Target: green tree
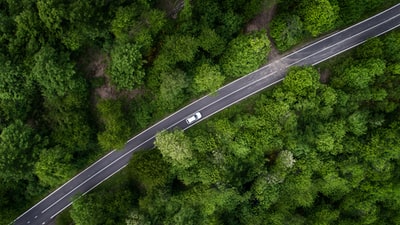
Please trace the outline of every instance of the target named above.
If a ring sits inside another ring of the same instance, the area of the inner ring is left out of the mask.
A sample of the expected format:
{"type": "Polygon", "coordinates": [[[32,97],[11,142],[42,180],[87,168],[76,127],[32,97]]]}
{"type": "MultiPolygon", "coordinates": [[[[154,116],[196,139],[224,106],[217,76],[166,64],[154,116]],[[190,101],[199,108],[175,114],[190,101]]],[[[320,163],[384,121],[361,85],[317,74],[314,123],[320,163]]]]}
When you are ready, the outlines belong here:
{"type": "Polygon", "coordinates": [[[352,89],[366,89],[374,82],[376,77],[383,75],[386,67],[386,63],[380,59],[367,59],[369,60],[362,61],[351,66],[345,69],[343,73],[340,76],[341,81],[338,81],[339,77],[333,79],[336,85],[345,85],[352,89]]]}
{"type": "Polygon", "coordinates": [[[334,200],[338,200],[340,199],[351,191],[348,181],[340,177],[337,173],[333,172],[329,172],[326,174],[324,174],[323,178],[320,183],[319,181],[320,188],[319,186],[319,191],[326,196],[327,196],[334,200]]]}
{"type": "Polygon", "coordinates": [[[39,16],[42,21],[48,30],[52,32],[60,35],[63,29],[62,25],[63,19],[66,15],[67,11],[64,3],[63,5],[60,1],[52,0],[39,0],[36,4],[38,11],[39,16]]]}
{"type": "Polygon", "coordinates": [[[219,87],[221,87],[224,81],[224,75],[223,77],[218,66],[211,65],[207,63],[205,63],[195,69],[195,74],[193,86],[194,92],[197,93],[210,92],[212,93],[218,90],[219,87]]]}
{"type": "Polygon", "coordinates": [[[30,102],[33,96],[34,90],[32,83],[28,81],[26,76],[26,72],[19,68],[19,67],[12,64],[8,61],[9,62],[2,62],[2,66],[0,69],[0,109],[2,120],[9,121],[16,119],[25,119],[28,115],[31,110],[30,102]]]}
{"type": "Polygon", "coordinates": [[[45,41],[45,33],[43,28],[38,14],[33,10],[34,6],[26,6],[26,9],[19,13],[15,15],[15,32],[12,37],[10,37],[8,41],[9,43],[8,49],[12,55],[17,55],[20,57],[24,55],[30,57],[40,50],[45,41]]]}
{"type": "Polygon", "coordinates": [[[311,0],[313,1],[306,0],[301,1],[299,14],[302,18],[305,29],[310,32],[313,37],[317,36],[322,33],[326,32],[334,28],[336,24],[338,18],[339,8],[336,4],[332,2],[332,3],[328,0],[311,0]]]}
{"type": "Polygon", "coordinates": [[[134,41],[141,49],[143,53],[147,53],[153,43],[153,39],[164,26],[166,23],[165,13],[157,9],[152,9],[146,4],[139,4],[137,3],[126,6],[120,7],[116,10],[115,16],[111,22],[111,31],[114,35],[119,43],[124,43],[134,41]]]}
{"type": "Polygon", "coordinates": [[[289,205],[291,207],[311,207],[314,203],[316,196],[316,191],[313,186],[311,177],[308,175],[300,175],[294,176],[292,175],[287,177],[285,182],[283,183],[282,192],[282,201],[289,205]]]}
{"type": "Polygon", "coordinates": [[[35,164],[35,168],[34,172],[42,183],[51,187],[54,187],[61,184],[69,179],[76,173],[75,169],[72,165],[73,156],[68,151],[59,146],[49,149],[43,149],[40,153],[39,160],[35,164]]]}
{"type": "Polygon", "coordinates": [[[270,170],[266,177],[267,181],[271,184],[275,184],[282,183],[284,180],[289,171],[293,166],[296,161],[293,156],[293,153],[287,150],[286,150],[279,152],[274,164],[270,170]]]}
{"type": "Polygon", "coordinates": [[[191,149],[191,143],[188,137],[185,136],[182,130],[175,130],[171,132],[167,131],[160,132],[156,135],[156,139],[154,143],[157,148],[159,149],[165,161],[171,164],[173,168],[180,170],[181,169],[186,169],[196,163],[193,153],[191,149]]]}
{"type": "Polygon", "coordinates": [[[98,135],[98,139],[99,143],[103,150],[121,149],[125,144],[126,140],[128,139],[132,132],[128,122],[124,114],[122,106],[122,102],[117,100],[103,100],[96,105],[100,115],[100,121],[102,121],[104,125],[104,129],[98,135]]]}
{"type": "Polygon", "coordinates": [[[278,201],[280,196],[279,190],[279,186],[268,181],[268,178],[265,176],[259,176],[255,181],[252,187],[252,191],[253,197],[259,201],[260,207],[265,210],[269,209],[272,205],[278,201]]]}
{"type": "Polygon", "coordinates": [[[216,33],[213,29],[207,28],[203,28],[199,36],[199,44],[200,48],[201,48],[207,52],[213,57],[221,55],[225,49],[226,41],[216,33]]]}
{"type": "Polygon", "coordinates": [[[125,7],[118,7],[115,13],[115,17],[113,19],[111,23],[111,32],[113,33],[117,40],[124,41],[130,40],[129,39],[129,34],[133,28],[133,24],[135,24],[135,19],[139,16],[140,10],[137,5],[133,4],[125,7]]]}
{"type": "Polygon", "coordinates": [[[143,79],[145,75],[144,71],[143,66],[144,61],[137,45],[128,43],[126,44],[120,44],[114,47],[111,53],[111,61],[108,73],[110,74],[111,81],[118,89],[123,90],[131,90],[137,87],[143,83],[143,79]]]}
{"type": "Polygon", "coordinates": [[[299,16],[292,14],[288,14],[280,14],[275,17],[272,21],[270,27],[270,34],[274,41],[277,47],[281,51],[286,51],[291,47],[297,44],[301,41],[304,36],[304,31],[303,24],[299,16]]]}
{"type": "Polygon", "coordinates": [[[224,25],[222,26],[218,26],[217,30],[220,35],[225,38],[228,38],[234,36],[240,29],[244,22],[244,19],[242,15],[236,13],[232,10],[228,9],[228,10],[222,13],[219,18],[221,22],[220,23],[224,25]]]}
{"type": "Polygon", "coordinates": [[[6,127],[1,131],[0,138],[0,178],[5,182],[16,183],[22,180],[29,180],[32,176],[32,170],[34,163],[36,159],[35,155],[37,150],[36,149],[40,143],[40,137],[35,134],[34,130],[30,127],[22,123],[22,121],[18,120],[6,127]]]}
{"type": "Polygon", "coordinates": [[[85,115],[86,111],[82,109],[71,108],[67,108],[65,111],[54,106],[48,108],[55,111],[50,111],[46,118],[50,128],[52,128],[52,132],[50,136],[53,141],[58,144],[63,146],[66,150],[66,152],[76,153],[77,152],[84,152],[88,149],[93,137],[93,130],[87,122],[89,118],[85,115]]]}
{"type": "Polygon", "coordinates": [[[392,62],[399,62],[400,60],[400,32],[392,31],[394,32],[391,32],[385,36],[383,41],[384,45],[384,53],[385,51],[384,57],[388,60],[392,62]]]}
{"type": "Polygon", "coordinates": [[[186,35],[170,35],[172,36],[167,36],[161,50],[161,54],[164,54],[172,65],[178,62],[192,62],[198,50],[198,42],[194,37],[186,35]]]}
{"type": "Polygon", "coordinates": [[[369,4],[362,4],[366,2],[363,2],[359,0],[339,0],[338,2],[340,9],[340,15],[341,19],[344,24],[349,24],[354,22],[363,16],[367,10],[367,8],[369,4]]]}
{"type": "Polygon", "coordinates": [[[374,58],[378,59],[383,58],[383,47],[384,43],[378,38],[372,38],[362,45],[355,49],[355,54],[357,58],[364,59],[374,58]]]}
{"type": "Polygon", "coordinates": [[[264,31],[254,33],[247,35],[241,35],[233,40],[229,43],[226,51],[223,55],[220,62],[222,69],[224,75],[228,77],[237,77],[242,76],[258,68],[266,62],[267,56],[270,50],[270,43],[264,31]]]}
{"type": "Polygon", "coordinates": [[[62,52],[58,52],[53,48],[49,46],[44,46],[34,57],[34,63],[31,74],[34,80],[41,86],[42,94],[47,98],[51,99],[55,97],[62,97],[79,86],[80,85],[75,76],[76,73],[74,69],[74,65],[69,61],[69,57],[68,53],[62,52]]]}
{"type": "Polygon", "coordinates": [[[365,134],[368,128],[367,126],[368,118],[368,114],[367,112],[363,112],[357,111],[349,116],[348,121],[349,131],[350,131],[356,135],[359,136],[365,134]]]}
{"type": "Polygon", "coordinates": [[[283,82],[283,88],[285,88],[290,91],[296,96],[301,96],[305,97],[310,95],[315,96],[318,85],[319,74],[317,70],[311,67],[304,67],[302,68],[298,67],[294,67],[296,68],[291,68],[288,73],[283,82]]]}
{"type": "Polygon", "coordinates": [[[184,91],[188,84],[185,75],[183,71],[177,69],[169,72],[164,72],[160,74],[161,81],[158,94],[157,103],[159,107],[162,111],[171,111],[175,109],[183,103],[184,97],[184,91]]]}
{"type": "Polygon", "coordinates": [[[71,217],[76,224],[87,225],[98,225],[102,224],[107,225],[124,224],[124,220],[128,214],[128,211],[130,206],[132,195],[129,191],[123,190],[116,192],[111,196],[107,190],[103,190],[97,193],[90,193],[84,196],[79,197],[73,202],[71,211],[70,212],[71,217]]]}
{"type": "Polygon", "coordinates": [[[149,225],[151,224],[150,221],[146,221],[146,219],[144,215],[142,214],[137,210],[132,210],[125,222],[126,222],[126,225],[149,225]]]}
{"type": "Polygon", "coordinates": [[[169,167],[167,163],[163,161],[162,156],[158,150],[152,150],[150,151],[146,151],[135,153],[132,158],[128,166],[129,174],[142,185],[143,185],[146,190],[150,191],[154,188],[156,188],[166,184],[170,180],[169,167]]]}

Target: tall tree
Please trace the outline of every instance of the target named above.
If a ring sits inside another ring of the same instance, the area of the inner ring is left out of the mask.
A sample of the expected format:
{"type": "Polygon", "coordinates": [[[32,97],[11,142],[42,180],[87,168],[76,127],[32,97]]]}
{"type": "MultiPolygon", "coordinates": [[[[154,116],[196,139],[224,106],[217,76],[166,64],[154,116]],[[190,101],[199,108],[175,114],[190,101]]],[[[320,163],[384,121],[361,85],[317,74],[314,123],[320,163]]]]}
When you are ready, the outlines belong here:
{"type": "Polygon", "coordinates": [[[59,146],[49,149],[43,149],[40,153],[39,160],[35,164],[35,168],[34,170],[39,179],[42,183],[51,187],[54,187],[61,184],[66,181],[76,173],[75,169],[72,165],[72,161],[73,157],[71,153],[66,149],[59,146]]]}
{"type": "Polygon", "coordinates": [[[115,46],[111,52],[111,61],[109,69],[109,73],[111,78],[111,82],[120,90],[131,90],[143,84],[143,80],[145,73],[143,67],[144,61],[141,54],[139,50],[140,46],[133,44],[128,43],[126,44],[122,44],[115,46]]]}
{"type": "Polygon", "coordinates": [[[172,71],[166,71],[160,74],[161,81],[160,86],[158,91],[157,104],[162,111],[171,111],[175,109],[182,104],[185,98],[184,94],[184,90],[188,85],[185,75],[187,74],[181,70],[177,69],[172,71]]]}
{"type": "Polygon", "coordinates": [[[41,86],[42,93],[46,98],[51,99],[57,97],[62,97],[72,90],[76,89],[80,84],[76,77],[76,73],[74,68],[74,64],[69,61],[69,54],[64,52],[58,52],[53,48],[49,46],[45,46],[34,56],[34,63],[31,74],[33,79],[41,86]]]}
{"type": "Polygon", "coordinates": [[[156,135],[156,139],[154,143],[155,145],[160,151],[163,156],[167,162],[171,164],[173,169],[181,170],[186,169],[196,163],[196,162],[191,149],[191,143],[189,139],[185,136],[182,130],[175,130],[171,132],[165,131],[160,132],[156,135]]]}
{"type": "Polygon", "coordinates": [[[264,31],[261,31],[246,35],[241,35],[233,40],[229,43],[226,51],[223,55],[221,59],[221,64],[224,75],[228,77],[237,77],[242,76],[256,69],[265,63],[266,63],[267,55],[270,50],[270,44],[268,39],[264,31]]]}
{"type": "Polygon", "coordinates": [[[36,135],[33,129],[22,122],[22,121],[18,120],[3,129],[0,135],[0,178],[5,182],[9,182],[15,184],[22,180],[29,180],[32,176],[32,169],[33,167],[40,142],[40,137],[36,135]]]}
{"type": "Polygon", "coordinates": [[[193,87],[195,93],[211,92],[212,93],[216,91],[220,87],[221,87],[224,81],[224,75],[223,77],[218,66],[214,66],[206,63],[198,67],[197,67],[195,71],[196,73],[194,78],[193,87]]]}
{"type": "Polygon", "coordinates": [[[274,41],[277,47],[281,51],[286,51],[291,47],[299,43],[304,36],[304,32],[303,23],[298,15],[290,14],[278,14],[272,21],[270,27],[270,34],[274,41]]]}
{"type": "Polygon", "coordinates": [[[330,30],[334,28],[336,24],[338,18],[339,8],[334,1],[330,2],[329,0],[302,0],[300,6],[300,10],[299,14],[304,22],[305,29],[310,32],[312,36],[316,36],[320,34],[330,30]]]}
{"type": "Polygon", "coordinates": [[[122,102],[119,100],[104,100],[97,103],[97,108],[100,114],[100,119],[103,123],[104,127],[102,131],[98,135],[98,139],[99,143],[103,150],[121,149],[124,145],[126,141],[131,134],[131,128],[124,114],[122,102]]]}

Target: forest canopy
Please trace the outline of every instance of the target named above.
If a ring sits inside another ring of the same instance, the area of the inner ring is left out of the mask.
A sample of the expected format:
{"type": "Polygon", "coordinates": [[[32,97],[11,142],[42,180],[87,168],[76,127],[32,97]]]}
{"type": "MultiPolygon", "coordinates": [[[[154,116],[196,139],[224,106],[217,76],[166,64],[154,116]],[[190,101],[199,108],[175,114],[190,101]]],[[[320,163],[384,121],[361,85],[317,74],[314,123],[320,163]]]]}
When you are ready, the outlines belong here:
{"type": "MultiPolygon", "coordinates": [[[[130,137],[193,99],[215,91],[231,78],[242,76],[266,63],[270,45],[265,29],[245,33],[243,27],[260,12],[264,0],[238,1],[167,1],[142,0],[96,1],[92,0],[78,1],[28,0],[19,2],[0,0],[0,125],[0,182],[4,184],[0,188],[0,224],[7,224],[51,190],[57,187],[104,154],[114,149],[120,149],[130,137]],[[245,47],[244,52],[235,44],[245,47]],[[235,61],[228,61],[230,56],[235,61]],[[249,58],[245,63],[242,58],[249,58]]],[[[72,217],[79,222],[78,217],[72,217]]]]}
{"type": "MultiPolygon", "coordinates": [[[[274,44],[282,52],[306,40],[353,23],[392,4],[397,1],[287,0],[139,0],[96,1],[32,0],[17,1],[1,0],[0,5],[0,189],[0,224],[8,224],[37,201],[112,149],[120,149],[130,137],[196,98],[212,93],[227,82],[245,75],[265,64],[274,44]],[[254,25],[266,13],[271,13],[272,22],[254,25]]],[[[75,202],[67,213],[65,224],[283,224],[399,224],[399,177],[395,172],[399,164],[399,112],[400,38],[398,30],[383,37],[371,40],[350,54],[319,67],[292,68],[282,84],[220,114],[186,132],[178,130],[157,135],[156,149],[135,154],[130,164],[121,174],[75,202]]]]}
{"type": "MultiPolygon", "coordinates": [[[[400,32],[396,31],[381,38],[375,38],[345,56],[334,59],[318,67],[292,67],[283,82],[275,87],[244,102],[232,107],[184,132],[180,130],[164,131],[157,135],[155,143],[156,149],[135,154],[125,173],[118,178],[136,184],[131,193],[139,193],[130,204],[126,216],[113,221],[117,224],[341,224],[398,224],[400,220],[398,212],[400,208],[400,178],[397,172],[400,165],[400,89],[396,84],[400,82],[400,74],[395,68],[400,62],[389,60],[393,56],[383,55],[378,56],[367,54],[374,45],[374,51],[386,52],[386,48],[396,46],[400,32]],[[354,85],[359,77],[366,77],[362,85],[354,85]]],[[[92,199],[112,187],[104,186],[104,190],[90,194],[92,199]]],[[[73,205],[73,213],[77,213],[73,205]]]]}

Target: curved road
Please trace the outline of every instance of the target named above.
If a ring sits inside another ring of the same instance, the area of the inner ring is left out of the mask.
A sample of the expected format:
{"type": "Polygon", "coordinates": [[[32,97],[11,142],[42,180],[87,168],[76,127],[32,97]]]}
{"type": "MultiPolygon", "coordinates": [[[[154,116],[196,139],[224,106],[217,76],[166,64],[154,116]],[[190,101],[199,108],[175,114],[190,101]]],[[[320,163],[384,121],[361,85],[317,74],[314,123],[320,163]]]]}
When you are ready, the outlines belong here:
{"type": "Polygon", "coordinates": [[[76,176],[13,221],[17,225],[35,224],[33,225],[47,224],[53,220],[55,216],[72,204],[71,199],[79,193],[84,194],[90,191],[105,180],[125,167],[128,163],[133,153],[140,149],[149,149],[153,147],[154,138],[156,133],[163,130],[178,127],[182,129],[186,129],[192,126],[199,121],[189,125],[186,124],[185,119],[199,110],[203,116],[200,121],[205,119],[239,101],[279,82],[284,79],[286,70],[291,66],[298,65],[315,65],[362,43],[368,39],[383,34],[400,26],[400,3],[391,8],[350,27],[335,33],[327,37],[315,42],[277,60],[219,89],[216,95],[210,96],[206,96],[192,103],[169,116],[137,135],[128,141],[124,149],[120,151],[112,151],[76,176]]]}

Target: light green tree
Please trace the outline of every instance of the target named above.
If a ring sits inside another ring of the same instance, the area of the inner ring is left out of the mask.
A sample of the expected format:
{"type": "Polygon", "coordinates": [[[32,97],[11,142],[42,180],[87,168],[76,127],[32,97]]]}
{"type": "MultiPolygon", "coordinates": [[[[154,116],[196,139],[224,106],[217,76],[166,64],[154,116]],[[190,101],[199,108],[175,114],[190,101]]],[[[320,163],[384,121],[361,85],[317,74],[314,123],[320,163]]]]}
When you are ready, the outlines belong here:
{"type": "Polygon", "coordinates": [[[335,3],[328,0],[303,0],[300,4],[300,9],[299,13],[303,21],[305,29],[314,37],[329,30],[334,28],[336,24],[338,18],[339,8],[335,3]]]}
{"type": "Polygon", "coordinates": [[[224,81],[224,76],[222,75],[218,66],[211,65],[207,63],[205,63],[195,69],[195,75],[194,79],[193,88],[195,93],[201,93],[208,92],[212,93],[216,91],[220,87],[221,87],[224,81]]]}
{"type": "Polygon", "coordinates": [[[157,103],[162,110],[169,111],[176,109],[182,103],[184,99],[184,90],[188,85],[184,72],[180,70],[176,69],[176,70],[161,73],[160,78],[161,83],[159,89],[159,94],[157,97],[157,103]]]}
{"type": "Polygon", "coordinates": [[[188,137],[185,136],[182,130],[175,130],[171,132],[167,131],[160,132],[156,135],[156,139],[154,143],[155,145],[160,151],[166,161],[171,164],[173,168],[180,170],[181,169],[186,169],[196,163],[196,160],[191,149],[191,143],[188,137]]]}
{"type": "Polygon", "coordinates": [[[231,41],[228,45],[226,52],[222,56],[220,63],[222,68],[223,74],[228,77],[239,77],[251,72],[255,70],[266,62],[267,56],[270,50],[270,43],[267,36],[264,31],[261,31],[246,35],[241,35],[231,41]]]}
{"type": "Polygon", "coordinates": [[[301,68],[299,67],[295,67],[290,69],[288,73],[283,82],[283,87],[290,91],[294,93],[295,96],[303,96],[301,97],[310,96],[310,97],[315,96],[318,85],[319,74],[317,70],[311,67],[305,67],[301,68]]]}
{"type": "Polygon", "coordinates": [[[34,171],[37,176],[42,183],[51,187],[54,187],[66,181],[75,174],[76,171],[73,167],[71,162],[73,158],[72,154],[65,149],[59,146],[49,149],[43,149],[40,153],[39,160],[35,163],[35,167],[34,171]]]}
{"type": "Polygon", "coordinates": [[[98,133],[98,140],[101,147],[105,150],[121,149],[124,145],[126,141],[131,134],[131,129],[125,117],[123,110],[121,101],[111,100],[104,100],[97,103],[97,108],[100,114],[100,119],[104,125],[104,130],[98,133]]]}

